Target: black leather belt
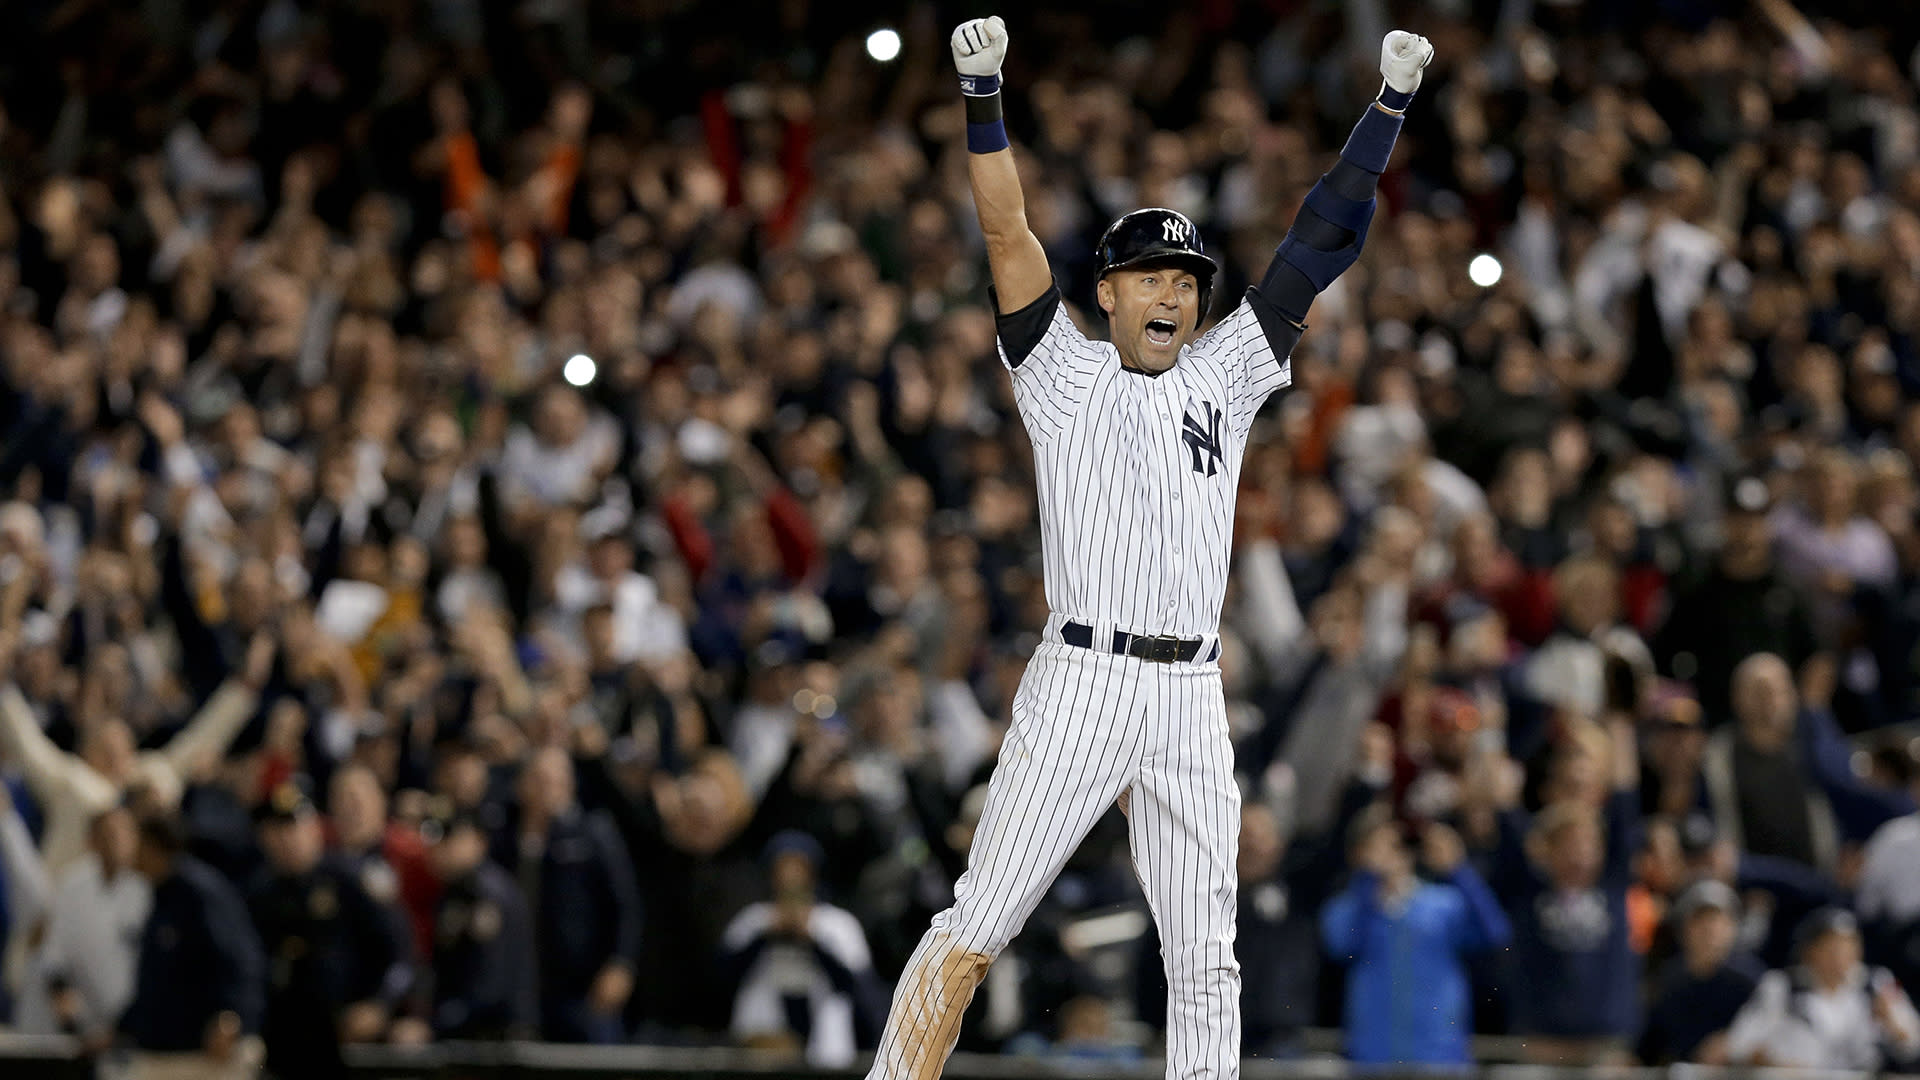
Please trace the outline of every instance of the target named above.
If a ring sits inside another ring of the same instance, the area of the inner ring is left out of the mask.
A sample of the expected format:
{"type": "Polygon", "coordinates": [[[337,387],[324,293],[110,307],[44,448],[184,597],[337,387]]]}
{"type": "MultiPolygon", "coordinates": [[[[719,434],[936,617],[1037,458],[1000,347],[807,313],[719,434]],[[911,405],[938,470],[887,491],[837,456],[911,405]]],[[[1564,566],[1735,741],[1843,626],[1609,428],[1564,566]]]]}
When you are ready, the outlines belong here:
{"type": "MultiPolygon", "coordinates": [[[[1204,639],[1184,639],[1168,635],[1152,636],[1135,635],[1115,629],[1109,648],[1104,651],[1157,663],[1191,662],[1197,657],[1204,639]]],[[[1066,644],[1082,648],[1093,648],[1093,627],[1070,620],[1061,626],[1061,637],[1066,644]]],[[[1205,658],[1210,661],[1217,657],[1218,649],[1217,643],[1205,658]]]]}

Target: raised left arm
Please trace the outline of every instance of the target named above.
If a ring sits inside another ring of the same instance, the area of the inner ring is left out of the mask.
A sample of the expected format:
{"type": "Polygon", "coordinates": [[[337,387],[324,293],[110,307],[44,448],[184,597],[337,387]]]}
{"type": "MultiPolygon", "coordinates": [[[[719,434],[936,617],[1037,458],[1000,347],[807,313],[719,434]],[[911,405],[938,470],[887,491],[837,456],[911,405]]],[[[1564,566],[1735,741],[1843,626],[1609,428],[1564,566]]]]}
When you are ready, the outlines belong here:
{"type": "Polygon", "coordinates": [[[1261,281],[1247,290],[1244,303],[1194,344],[1195,351],[1215,350],[1233,357],[1227,366],[1230,425],[1237,437],[1244,439],[1263,403],[1276,391],[1291,384],[1290,354],[1304,332],[1306,313],[1314,298],[1358,259],[1374,209],[1374,193],[1400,129],[1402,115],[1419,84],[1421,70],[1432,57],[1432,48],[1425,38],[1395,30],[1383,42],[1381,70],[1385,79],[1381,92],[1354,129],[1337,164],[1311,189],[1261,281]]]}
{"type": "Polygon", "coordinates": [[[1373,215],[1378,180],[1386,167],[1401,127],[1403,115],[1420,84],[1423,70],[1433,57],[1432,44],[1422,36],[1396,29],[1383,40],[1381,64],[1383,83],[1380,93],[1353,130],[1335,166],[1310,190],[1256,292],[1291,323],[1303,328],[1306,312],[1314,298],[1357,260],[1373,215]]]}

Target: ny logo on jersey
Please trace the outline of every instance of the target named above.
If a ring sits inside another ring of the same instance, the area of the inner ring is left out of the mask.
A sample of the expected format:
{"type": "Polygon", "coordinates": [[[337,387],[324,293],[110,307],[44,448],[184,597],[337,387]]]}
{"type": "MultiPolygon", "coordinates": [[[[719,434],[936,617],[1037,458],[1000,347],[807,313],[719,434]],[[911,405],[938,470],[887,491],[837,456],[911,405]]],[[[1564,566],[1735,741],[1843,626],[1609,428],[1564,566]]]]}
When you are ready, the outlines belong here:
{"type": "Polygon", "coordinates": [[[1166,243],[1184,245],[1188,243],[1191,230],[1190,224],[1179,218],[1170,216],[1163,219],[1163,238],[1166,243]]]}
{"type": "Polygon", "coordinates": [[[1183,414],[1183,439],[1191,450],[1193,457],[1193,471],[1210,477],[1216,474],[1218,464],[1222,459],[1222,451],[1219,438],[1219,429],[1222,412],[1203,400],[1199,405],[1202,419],[1196,419],[1191,409],[1183,414]]]}

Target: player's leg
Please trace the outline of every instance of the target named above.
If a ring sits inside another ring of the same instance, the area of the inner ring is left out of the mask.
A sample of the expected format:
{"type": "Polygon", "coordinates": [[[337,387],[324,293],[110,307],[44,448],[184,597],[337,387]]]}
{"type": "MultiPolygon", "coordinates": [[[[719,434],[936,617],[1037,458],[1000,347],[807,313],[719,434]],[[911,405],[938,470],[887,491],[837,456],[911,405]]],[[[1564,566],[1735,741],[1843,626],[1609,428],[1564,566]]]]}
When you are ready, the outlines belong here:
{"type": "Polygon", "coordinates": [[[1056,643],[1042,643],[1031,660],[1017,692],[1010,729],[1000,751],[969,853],[969,866],[955,885],[954,905],[937,915],[912,955],[897,986],[869,1080],[930,1080],[938,1076],[957,1039],[961,1018],[989,964],[1019,930],[1073,851],[1138,769],[1141,719],[1139,663],[1056,643]]]}
{"type": "Polygon", "coordinates": [[[1237,912],[1237,859],[1240,795],[1234,779],[1223,695],[1217,669],[1182,665],[1154,666],[1147,695],[1147,750],[1129,800],[1130,846],[1145,893],[1159,929],[1169,990],[1167,1018],[1167,1077],[1182,1080],[1232,1080],[1240,1075],[1240,973],[1234,952],[1237,912]]]}

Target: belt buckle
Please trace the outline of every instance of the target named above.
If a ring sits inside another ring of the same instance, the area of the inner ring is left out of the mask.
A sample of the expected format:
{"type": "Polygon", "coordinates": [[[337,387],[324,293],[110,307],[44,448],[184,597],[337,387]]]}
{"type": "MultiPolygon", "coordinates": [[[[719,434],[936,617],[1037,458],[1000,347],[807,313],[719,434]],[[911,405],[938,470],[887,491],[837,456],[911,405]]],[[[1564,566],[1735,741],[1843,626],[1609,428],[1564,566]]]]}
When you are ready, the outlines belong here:
{"type": "Polygon", "coordinates": [[[1146,644],[1146,649],[1141,653],[1136,654],[1146,661],[1158,663],[1172,663],[1178,660],[1182,642],[1179,638],[1169,635],[1138,639],[1146,644]]]}

